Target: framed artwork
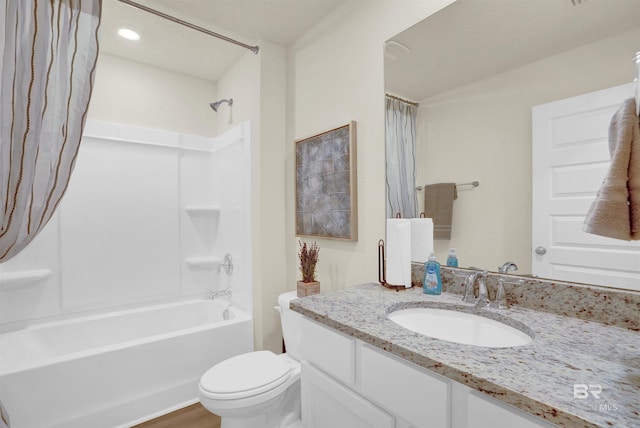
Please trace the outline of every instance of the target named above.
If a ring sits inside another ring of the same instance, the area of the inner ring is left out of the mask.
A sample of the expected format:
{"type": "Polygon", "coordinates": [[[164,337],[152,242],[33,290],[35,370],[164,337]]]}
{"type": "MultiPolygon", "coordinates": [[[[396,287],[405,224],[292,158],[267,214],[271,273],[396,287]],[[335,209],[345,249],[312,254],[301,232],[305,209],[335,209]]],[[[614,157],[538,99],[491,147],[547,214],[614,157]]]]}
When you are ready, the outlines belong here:
{"type": "Polygon", "coordinates": [[[353,241],[357,241],[356,141],[356,122],[352,121],[348,124],[296,142],[296,179],[295,184],[296,206],[296,236],[317,237],[353,241]]]}

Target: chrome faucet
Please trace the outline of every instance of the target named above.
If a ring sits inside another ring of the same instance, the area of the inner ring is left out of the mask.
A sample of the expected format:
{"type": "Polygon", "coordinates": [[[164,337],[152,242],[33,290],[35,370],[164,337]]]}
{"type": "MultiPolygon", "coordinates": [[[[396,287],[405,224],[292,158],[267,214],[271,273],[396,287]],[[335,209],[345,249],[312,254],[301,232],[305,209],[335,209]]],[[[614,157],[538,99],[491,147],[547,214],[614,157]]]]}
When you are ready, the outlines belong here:
{"type": "Polygon", "coordinates": [[[462,300],[467,303],[474,303],[478,306],[488,306],[490,303],[485,279],[487,275],[487,271],[480,272],[475,272],[468,275],[465,281],[465,292],[462,300]],[[475,297],[475,283],[478,282],[478,298],[475,297]]]}
{"type": "Polygon", "coordinates": [[[511,271],[516,271],[518,270],[518,266],[514,263],[510,261],[507,261],[502,265],[498,267],[498,271],[503,274],[507,274],[511,271]]]}
{"type": "Polygon", "coordinates": [[[231,291],[228,287],[227,289],[221,290],[212,291],[209,295],[209,299],[214,300],[216,297],[225,296],[231,297],[231,291]]]}

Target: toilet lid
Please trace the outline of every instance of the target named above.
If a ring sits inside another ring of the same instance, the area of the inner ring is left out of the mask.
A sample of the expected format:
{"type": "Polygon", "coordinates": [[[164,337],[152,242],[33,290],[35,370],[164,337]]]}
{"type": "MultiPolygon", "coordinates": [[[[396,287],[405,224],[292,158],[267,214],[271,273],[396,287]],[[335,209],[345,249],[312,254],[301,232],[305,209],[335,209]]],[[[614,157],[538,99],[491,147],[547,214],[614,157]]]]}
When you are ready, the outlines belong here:
{"type": "Polygon", "coordinates": [[[242,397],[246,397],[259,394],[272,389],[283,383],[290,377],[291,367],[286,361],[269,351],[257,351],[236,356],[221,362],[210,369],[201,377],[200,386],[207,392],[214,395],[223,400],[227,395],[229,399],[242,397]]]}

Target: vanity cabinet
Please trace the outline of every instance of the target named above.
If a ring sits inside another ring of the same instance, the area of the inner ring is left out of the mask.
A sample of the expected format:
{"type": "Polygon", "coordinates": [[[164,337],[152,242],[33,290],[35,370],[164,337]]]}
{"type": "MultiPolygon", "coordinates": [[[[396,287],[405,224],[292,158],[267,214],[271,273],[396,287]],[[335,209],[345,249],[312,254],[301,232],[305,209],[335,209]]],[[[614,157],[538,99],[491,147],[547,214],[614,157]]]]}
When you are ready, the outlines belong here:
{"type": "Polygon", "coordinates": [[[330,427],[359,428],[396,428],[394,417],[355,392],[324,373],[307,362],[302,362],[302,383],[301,381],[303,424],[303,428],[326,428],[330,427]]]}
{"type": "Polygon", "coordinates": [[[506,404],[456,382],[454,385],[454,395],[452,398],[453,409],[460,410],[457,414],[457,418],[450,428],[481,428],[494,427],[543,428],[556,428],[557,426],[527,413],[514,408],[506,404]]]}
{"type": "Polygon", "coordinates": [[[358,387],[362,394],[374,402],[387,409],[396,415],[400,415],[415,427],[423,426],[427,420],[430,427],[450,427],[449,401],[450,391],[452,381],[436,374],[423,370],[419,370],[410,363],[404,362],[388,353],[384,353],[369,345],[359,342],[358,347],[358,360],[356,364],[359,370],[358,387]]]}
{"type": "Polygon", "coordinates": [[[362,427],[383,428],[550,428],[554,425],[491,398],[464,385],[411,363],[387,352],[303,317],[301,350],[304,361],[302,365],[302,412],[303,428],[358,428],[362,427]]]}

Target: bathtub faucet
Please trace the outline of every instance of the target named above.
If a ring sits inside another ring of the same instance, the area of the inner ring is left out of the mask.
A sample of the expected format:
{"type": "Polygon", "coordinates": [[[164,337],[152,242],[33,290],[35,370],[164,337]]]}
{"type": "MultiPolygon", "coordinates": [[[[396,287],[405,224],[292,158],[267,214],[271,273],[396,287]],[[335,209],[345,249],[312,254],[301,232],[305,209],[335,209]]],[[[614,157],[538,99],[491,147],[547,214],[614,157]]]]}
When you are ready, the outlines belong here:
{"type": "Polygon", "coordinates": [[[209,299],[214,300],[216,297],[225,296],[231,297],[231,291],[228,287],[227,289],[221,290],[212,291],[209,295],[209,299]]]}

